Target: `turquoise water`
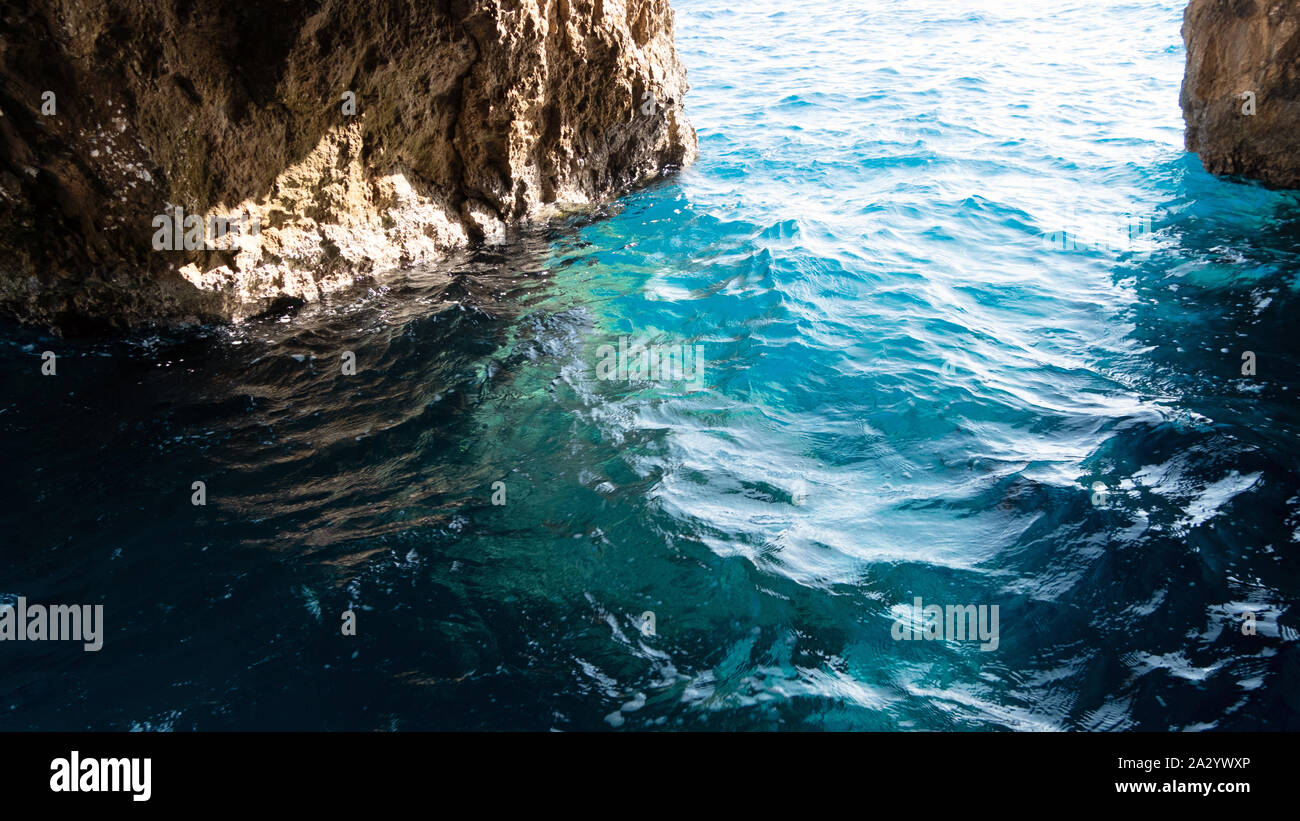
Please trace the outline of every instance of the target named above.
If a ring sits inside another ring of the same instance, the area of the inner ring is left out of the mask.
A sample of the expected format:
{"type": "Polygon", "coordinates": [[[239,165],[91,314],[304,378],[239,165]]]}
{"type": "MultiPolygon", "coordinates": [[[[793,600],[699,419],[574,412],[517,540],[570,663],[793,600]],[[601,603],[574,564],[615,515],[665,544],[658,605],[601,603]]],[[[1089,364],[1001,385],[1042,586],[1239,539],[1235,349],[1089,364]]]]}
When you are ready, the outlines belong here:
{"type": "Polygon", "coordinates": [[[1298,197],[1208,176],[1182,147],[1180,2],[827,2],[802,6],[759,0],[729,11],[701,0],[676,0],[678,47],[691,75],[688,114],[700,133],[700,162],[605,209],[390,284],[233,329],[75,344],[9,328],[3,342],[18,362],[0,381],[0,427],[12,470],[0,482],[8,598],[104,603],[109,635],[98,655],[30,644],[0,660],[0,726],[25,728],[250,729],[1300,729],[1297,356],[1290,321],[1300,267],[1298,197]],[[998,607],[998,642],[896,640],[894,626],[918,596],[928,604],[998,607]],[[600,380],[599,364],[623,339],[701,352],[701,379],[600,380]],[[39,354],[55,345],[60,375],[39,377],[39,354]],[[190,504],[192,481],[207,481],[208,505],[190,504]],[[357,636],[340,636],[340,613],[357,615],[357,636]],[[341,352],[356,352],[357,375],[340,375],[341,352]]]}

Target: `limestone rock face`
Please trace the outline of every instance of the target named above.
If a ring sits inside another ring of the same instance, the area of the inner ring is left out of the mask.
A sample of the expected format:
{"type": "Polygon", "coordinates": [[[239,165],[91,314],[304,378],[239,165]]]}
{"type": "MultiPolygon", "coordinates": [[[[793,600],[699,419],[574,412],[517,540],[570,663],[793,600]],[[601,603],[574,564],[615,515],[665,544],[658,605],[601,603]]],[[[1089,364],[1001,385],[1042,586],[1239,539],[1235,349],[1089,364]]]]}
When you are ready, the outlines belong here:
{"type": "Polygon", "coordinates": [[[1186,149],[1198,153],[1207,171],[1218,174],[1232,174],[1258,179],[1273,187],[1300,188],[1300,0],[1191,0],[1185,12],[1182,32],[1188,53],[1180,100],[1186,124],[1186,149]]]}
{"type": "Polygon", "coordinates": [[[687,77],[673,46],[673,13],[665,0],[31,0],[0,12],[0,309],[20,319],[57,326],[123,327],[145,323],[241,319],[282,298],[309,300],[382,271],[437,259],[468,242],[500,242],[511,225],[609,199],[647,179],[695,158],[697,138],[681,112],[687,77]]]}

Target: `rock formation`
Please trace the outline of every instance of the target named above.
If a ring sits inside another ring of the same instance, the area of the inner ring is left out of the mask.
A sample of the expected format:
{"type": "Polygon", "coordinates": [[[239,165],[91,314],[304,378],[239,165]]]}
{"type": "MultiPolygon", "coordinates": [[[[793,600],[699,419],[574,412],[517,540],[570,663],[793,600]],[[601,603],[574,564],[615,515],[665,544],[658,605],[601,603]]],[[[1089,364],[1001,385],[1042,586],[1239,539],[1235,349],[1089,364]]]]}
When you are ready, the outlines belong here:
{"type": "Polygon", "coordinates": [[[609,199],[641,181],[695,158],[695,133],[681,113],[687,78],[675,52],[669,0],[172,0],[31,0],[0,11],[0,310],[22,320],[60,326],[122,327],[145,323],[241,319],[282,298],[308,300],[388,269],[435,260],[470,241],[500,241],[508,226],[609,199]]]}
{"type": "Polygon", "coordinates": [[[1207,172],[1251,177],[1278,188],[1300,188],[1300,0],[1190,0],[1181,29],[1188,53],[1180,100],[1186,124],[1186,149],[1198,153],[1207,172]]]}

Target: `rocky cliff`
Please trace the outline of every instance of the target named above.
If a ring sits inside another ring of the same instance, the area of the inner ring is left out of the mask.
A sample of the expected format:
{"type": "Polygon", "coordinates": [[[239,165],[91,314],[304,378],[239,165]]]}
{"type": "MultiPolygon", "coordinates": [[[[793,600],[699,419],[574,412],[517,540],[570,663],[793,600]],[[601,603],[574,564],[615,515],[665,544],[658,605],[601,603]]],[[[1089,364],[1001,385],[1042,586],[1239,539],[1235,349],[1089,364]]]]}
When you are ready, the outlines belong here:
{"type": "Polygon", "coordinates": [[[21,320],[64,326],[240,319],[282,298],[309,300],[384,270],[435,260],[467,242],[500,240],[510,225],[612,198],[634,184],[694,159],[696,135],[681,113],[687,78],[674,50],[672,11],[665,0],[73,0],[31,0],[0,12],[0,308],[21,320]]]}
{"type": "Polygon", "coordinates": [[[1218,174],[1234,174],[1257,179],[1275,187],[1300,188],[1300,0],[1191,0],[1185,12],[1182,34],[1188,51],[1181,100],[1186,126],[1186,149],[1198,153],[1207,171],[1218,174]]]}

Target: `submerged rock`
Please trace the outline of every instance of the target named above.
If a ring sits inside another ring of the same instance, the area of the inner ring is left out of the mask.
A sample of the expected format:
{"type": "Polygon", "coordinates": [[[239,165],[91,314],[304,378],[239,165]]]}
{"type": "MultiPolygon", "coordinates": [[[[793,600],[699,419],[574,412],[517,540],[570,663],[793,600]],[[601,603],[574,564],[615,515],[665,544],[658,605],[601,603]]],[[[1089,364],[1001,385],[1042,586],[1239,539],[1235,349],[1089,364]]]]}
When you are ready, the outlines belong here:
{"type": "Polygon", "coordinates": [[[672,10],[666,0],[371,0],[252,0],[236,3],[183,0],[34,0],[0,13],[0,310],[26,321],[66,326],[87,323],[120,327],[143,323],[243,319],[284,298],[308,300],[385,270],[436,260],[471,241],[500,242],[510,225],[597,203],[695,157],[697,138],[681,112],[687,77],[673,46],[672,10]]]}
{"type": "Polygon", "coordinates": [[[1242,175],[1279,188],[1300,188],[1300,0],[1191,0],[1185,12],[1182,32],[1188,53],[1180,100],[1186,124],[1186,149],[1198,153],[1204,166],[1210,173],[1242,175]]]}

